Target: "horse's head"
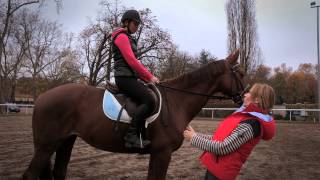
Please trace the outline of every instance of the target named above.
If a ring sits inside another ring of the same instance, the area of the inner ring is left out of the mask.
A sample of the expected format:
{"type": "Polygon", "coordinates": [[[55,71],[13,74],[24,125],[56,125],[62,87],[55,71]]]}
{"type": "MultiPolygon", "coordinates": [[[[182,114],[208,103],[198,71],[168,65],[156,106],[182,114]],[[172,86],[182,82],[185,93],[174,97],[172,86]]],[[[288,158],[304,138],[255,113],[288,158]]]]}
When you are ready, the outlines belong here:
{"type": "Polygon", "coordinates": [[[219,90],[226,95],[231,97],[234,102],[238,104],[242,104],[242,99],[244,94],[248,89],[248,87],[245,87],[244,82],[244,77],[245,73],[242,67],[241,66],[238,62],[239,50],[238,50],[226,57],[225,64],[226,68],[225,72],[221,77],[219,83],[219,90]]]}

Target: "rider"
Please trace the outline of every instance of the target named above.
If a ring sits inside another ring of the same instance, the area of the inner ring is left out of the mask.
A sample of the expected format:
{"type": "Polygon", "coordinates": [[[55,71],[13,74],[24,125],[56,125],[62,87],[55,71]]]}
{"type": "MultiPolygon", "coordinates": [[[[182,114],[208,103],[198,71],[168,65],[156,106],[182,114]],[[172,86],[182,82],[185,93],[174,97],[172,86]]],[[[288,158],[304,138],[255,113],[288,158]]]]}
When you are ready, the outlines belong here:
{"type": "Polygon", "coordinates": [[[135,33],[138,29],[141,22],[141,18],[137,10],[127,10],[123,15],[121,19],[122,27],[117,29],[113,31],[112,36],[113,47],[114,65],[115,72],[114,73],[116,85],[118,86],[120,90],[130,97],[134,99],[139,105],[135,114],[132,118],[131,124],[124,138],[126,147],[131,147],[142,148],[151,143],[147,140],[140,141],[138,134],[140,125],[144,123],[145,118],[151,113],[155,104],[154,100],[152,96],[148,91],[148,89],[139,79],[149,83],[158,83],[159,79],[150,73],[137,58],[138,52],[137,47],[137,43],[135,39],[131,34],[135,33]]]}

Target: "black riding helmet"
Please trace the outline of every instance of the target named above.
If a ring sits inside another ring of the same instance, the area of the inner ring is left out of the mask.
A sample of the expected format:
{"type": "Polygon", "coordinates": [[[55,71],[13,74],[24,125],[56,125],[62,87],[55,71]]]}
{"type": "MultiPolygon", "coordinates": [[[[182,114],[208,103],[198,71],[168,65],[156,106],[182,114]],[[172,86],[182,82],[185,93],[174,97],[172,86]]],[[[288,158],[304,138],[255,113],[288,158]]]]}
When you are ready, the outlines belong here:
{"type": "Polygon", "coordinates": [[[139,23],[141,23],[141,19],[138,11],[134,10],[127,10],[123,15],[121,19],[122,24],[123,23],[127,20],[131,21],[129,20],[131,20],[135,21],[139,23]]]}

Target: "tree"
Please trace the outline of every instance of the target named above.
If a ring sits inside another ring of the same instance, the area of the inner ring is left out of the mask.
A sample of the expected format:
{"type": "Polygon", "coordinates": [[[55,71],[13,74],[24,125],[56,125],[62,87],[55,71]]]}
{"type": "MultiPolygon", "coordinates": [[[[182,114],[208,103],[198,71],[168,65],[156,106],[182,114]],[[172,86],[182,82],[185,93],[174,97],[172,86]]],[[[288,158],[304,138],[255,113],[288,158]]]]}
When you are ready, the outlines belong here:
{"type": "Polygon", "coordinates": [[[33,81],[32,85],[33,89],[33,98],[35,99],[40,92],[37,91],[37,80],[40,80],[41,75],[45,75],[46,71],[45,71],[48,66],[66,56],[66,51],[64,51],[63,43],[61,43],[62,39],[62,33],[59,26],[56,22],[52,22],[45,20],[41,19],[38,13],[25,11],[22,17],[22,25],[24,32],[24,39],[26,42],[26,60],[25,69],[32,77],[33,81]]]}
{"type": "MultiPolygon", "coordinates": [[[[0,104],[4,102],[9,100],[8,94],[12,94],[8,90],[8,84],[10,81],[8,77],[12,70],[11,68],[12,62],[10,66],[9,68],[8,66],[8,54],[6,51],[6,47],[8,44],[12,31],[11,27],[13,23],[13,17],[16,12],[23,7],[28,5],[31,4],[37,3],[40,1],[31,1],[25,2],[9,0],[7,1],[1,1],[0,4],[0,104]]],[[[13,50],[10,48],[8,48],[8,50],[13,50]]]]}
{"type": "Polygon", "coordinates": [[[277,104],[281,104],[285,102],[288,103],[287,101],[288,97],[288,92],[291,90],[288,90],[287,85],[288,78],[292,72],[292,68],[286,66],[286,64],[281,64],[281,66],[279,67],[274,68],[274,75],[270,78],[271,84],[275,91],[276,97],[276,102],[277,104]]]}
{"type": "Polygon", "coordinates": [[[64,49],[63,48],[63,53],[65,56],[59,59],[46,67],[44,78],[46,79],[47,85],[47,89],[49,89],[56,86],[68,83],[75,83],[79,82],[80,77],[82,76],[81,71],[83,65],[79,62],[79,52],[71,47],[71,46],[73,35],[71,34],[65,36],[62,40],[62,42],[66,42],[67,43],[64,49]]]}
{"type": "Polygon", "coordinates": [[[287,84],[287,89],[292,91],[287,91],[287,93],[286,102],[289,103],[295,104],[296,103],[300,103],[303,101],[303,97],[301,95],[303,92],[302,86],[301,86],[303,83],[303,73],[295,71],[288,77],[287,84]]]}
{"type": "Polygon", "coordinates": [[[258,44],[258,39],[256,18],[255,9],[255,0],[229,0],[226,4],[226,12],[228,23],[227,22],[228,30],[228,49],[229,53],[233,51],[238,48],[240,49],[240,62],[243,66],[246,73],[252,70],[261,63],[262,59],[261,51],[258,44]]]}
{"type": "Polygon", "coordinates": [[[302,100],[301,104],[302,103],[306,102],[311,103],[316,103],[317,101],[316,96],[317,98],[317,85],[316,70],[316,66],[314,66],[310,63],[302,63],[304,64],[300,64],[296,73],[302,74],[300,88],[298,89],[301,89],[301,94],[298,95],[301,96],[302,100]]]}
{"type": "Polygon", "coordinates": [[[276,91],[277,96],[279,96],[287,103],[306,103],[304,102],[312,103],[316,102],[317,85],[314,66],[312,64],[308,64],[300,64],[298,69],[293,72],[291,68],[287,68],[284,64],[279,67],[275,69],[275,74],[272,80],[273,85],[276,91]],[[281,81],[278,80],[281,79],[281,81]]]}
{"type": "Polygon", "coordinates": [[[163,61],[159,67],[160,67],[160,71],[159,75],[160,79],[168,79],[176,77],[190,71],[196,67],[197,66],[199,66],[195,63],[196,61],[193,57],[189,55],[185,52],[181,52],[176,49],[178,48],[173,48],[175,49],[172,49],[168,55],[168,56],[165,61],[163,61]]]}
{"type": "Polygon", "coordinates": [[[99,84],[104,81],[106,77],[110,76],[111,65],[111,61],[112,57],[111,54],[110,37],[107,36],[109,33],[99,30],[99,25],[92,25],[94,26],[89,26],[80,33],[80,39],[82,54],[85,60],[85,64],[87,65],[89,70],[88,79],[88,84],[95,86],[99,84]],[[106,69],[103,68],[107,65],[106,69]]]}
{"type": "MultiPolygon", "coordinates": [[[[30,5],[35,4],[39,4],[40,7],[45,0],[5,0],[0,2],[0,104],[6,101],[14,101],[14,93],[16,84],[17,74],[19,71],[21,61],[24,55],[24,47],[20,47],[24,42],[21,41],[20,37],[18,37],[20,33],[17,33],[16,21],[18,21],[17,14],[22,9],[30,5]],[[16,43],[16,48],[11,48],[15,46],[14,43],[16,43]]],[[[58,10],[61,6],[61,0],[55,0],[58,10]]]]}
{"type": "Polygon", "coordinates": [[[15,90],[17,83],[17,79],[19,71],[20,72],[23,62],[25,58],[26,45],[24,40],[23,39],[23,33],[19,25],[19,14],[14,16],[14,23],[8,32],[8,35],[6,39],[6,43],[3,50],[3,61],[1,66],[2,68],[2,87],[6,87],[2,90],[4,97],[5,101],[10,102],[14,102],[15,98],[15,90]]]}
{"type": "Polygon", "coordinates": [[[15,0],[8,0],[5,2],[1,2],[1,20],[0,39],[0,63],[1,61],[1,60],[3,52],[5,45],[5,40],[7,37],[10,30],[10,28],[12,24],[12,20],[13,16],[16,12],[17,11],[25,6],[32,4],[38,3],[40,2],[39,0],[33,1],[27,1],[23,2],[15,0]]]}
{"type": "MultiPolygon", "coordinates": [[[[96,86],[103,82],[103,81],[111,79],[112,63],[112,47],[110,35],[114,29],[120,25],[120,18],[126,9],[124,8],[119,8],[119,1],[115,1],[114,3],[111,3],[107,0],[102,2],[103,10],[102,15],[97,18],[97,21],[86,28],[80,34],[82,54],[85,60],[85,64],[87,65],[89,70],[88,75],[88,80],[90,85],[96,86]]],[[[162,30],[155,24],[156,20],[155,18],[151,16],[151,12],[148,8],[140,11],[143,23],[139,28],[135,36],[138,41],[139,54],[137,58],[141,60],[148,67],[153,71],[155,71],[156,63],[164,57],[164,51],[168,50],[171,46],[170,37],[166,32],[162,30]]]]}
{"type": "Polygon", "coordinates": [[[271,76],[271,68],[262,64],[258,66],[256,70],[252,72],[253,73],[248,76],[249,81],[248,83],[252,84],[257,82],[262,83],[268,83],[271,81],[269,80],[271,76]]]}
{"type": "Polygon", "coordinates": [[[140,11],[141,16],[143,22],[136,34],[136,38],[138,42],[139,54],[137,58],[142,61],[145,66],[149,68],[149,70],[155,74],[159,74],[158,66],[159,62],[164,61],[169,51],[175,47],[171,41],[169,33],[163,30],[156,24],[157,20],[152,14],[151,10],[147,8],[140,11]]]}
{"type": "Polygon", "coordinates": [[[214,56],[210,54],[210,52],[204,49],[202,49],[200,53],[198,62],[200,66],[204,65],[213,60],[217,60],[218,59],[214,56]]]}

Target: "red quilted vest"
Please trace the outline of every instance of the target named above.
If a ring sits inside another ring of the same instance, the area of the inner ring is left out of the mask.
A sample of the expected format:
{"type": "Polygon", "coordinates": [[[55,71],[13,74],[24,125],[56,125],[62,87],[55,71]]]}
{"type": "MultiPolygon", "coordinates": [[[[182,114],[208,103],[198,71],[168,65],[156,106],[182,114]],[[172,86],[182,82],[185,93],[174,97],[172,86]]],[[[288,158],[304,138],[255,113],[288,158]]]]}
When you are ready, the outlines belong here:
{"type": "Polygon", "coordinates": [[[275,132],[275,124],[274,120],[259,108],[253,104],[251,104],[239,112],[236,112],[229,116],[223,121],[219,125],[216,131],[214,132],[212,140],[222,141],[231,134],[231,133],[238,125],[242,121],[250,119],[255,119],[259,120],[261,128],[260,136],[250,140],[235,151],[227,155],[223,156],[217,156],[214,154],[209,152],[205,152],[201,155],[200,159],[202,163],[206,166],[209,171],[217,177],[222,180],[231,180],[235,179],[246,160],[255,146],[260,140],[261,138],[264,140],[270,140],[274,136],[275,132]],[[267,119],[263,117],[268,117],[271,119],[265,120],[267,119]],[[257,113],[263,116],[256,116],[257,113]]]}

